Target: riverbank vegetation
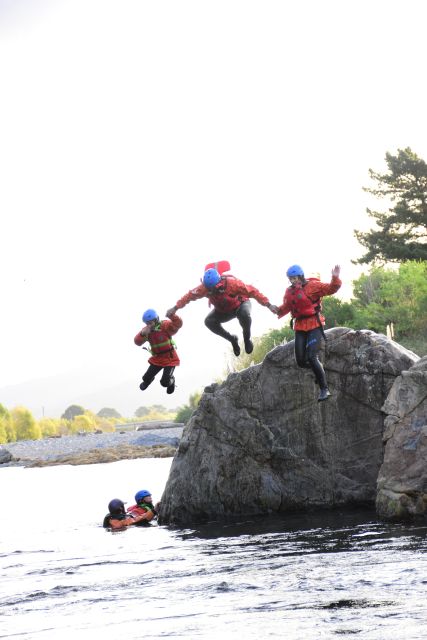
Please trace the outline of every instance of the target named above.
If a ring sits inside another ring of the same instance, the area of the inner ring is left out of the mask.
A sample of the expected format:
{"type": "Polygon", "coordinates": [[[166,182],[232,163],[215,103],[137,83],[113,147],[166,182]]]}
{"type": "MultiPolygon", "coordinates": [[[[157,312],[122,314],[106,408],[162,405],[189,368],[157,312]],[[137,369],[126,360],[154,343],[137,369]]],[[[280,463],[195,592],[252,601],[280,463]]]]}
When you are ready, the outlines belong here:
{"type": "Polygon", "coordinates": [[[60,418],[54,418],[46,417],[36,420],[28,409],[20,406],[9,409],[0,404],[0,445],[21,440],[36,440],[44,438],[89,433],[112,432],[121,428],[125,428],[128,423],[156,421],[174,421],[176,417],[176,411],[169,411],[161,405],[154,405],[150,407],[139,407],[133,417],[124,418],[113,408],[103,408],[96,414],[78,405],[70,405],[64,412],[60,418]]]}

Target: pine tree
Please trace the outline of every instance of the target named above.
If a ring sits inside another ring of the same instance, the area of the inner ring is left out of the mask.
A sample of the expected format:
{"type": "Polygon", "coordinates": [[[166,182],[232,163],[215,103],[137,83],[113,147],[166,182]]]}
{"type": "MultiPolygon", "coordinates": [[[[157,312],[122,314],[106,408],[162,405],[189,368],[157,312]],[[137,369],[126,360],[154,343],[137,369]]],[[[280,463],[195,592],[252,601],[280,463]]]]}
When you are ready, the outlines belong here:
{"type": "Polygon", "coordinates": [[[375,220],[377,227],[365,233],[355,230],[356,239],[368,250],[363,257],[352,262],[362,264],[396,262],[400,263],[411,260],[427,260],[427,164],[408,147],[403,150],[399,149],[397,155],[387,153],[385,159],[389,170],[383,174],[370,169],[369,173],[376,186],[363,189],[379,199],[385,199],[391,204],[387,212],[378,212],[367,209],[367,214],[375,220]]]}

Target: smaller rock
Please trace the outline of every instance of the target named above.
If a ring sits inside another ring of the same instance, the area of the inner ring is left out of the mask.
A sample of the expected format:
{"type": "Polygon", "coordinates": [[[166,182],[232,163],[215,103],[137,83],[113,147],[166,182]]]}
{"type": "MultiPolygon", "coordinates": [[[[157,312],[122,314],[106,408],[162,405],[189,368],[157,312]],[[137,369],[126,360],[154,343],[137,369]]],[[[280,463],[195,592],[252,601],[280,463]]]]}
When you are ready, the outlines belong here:
{"type": "Polygon", "coordinates": [[[13,456],[12,455],[8,450],[1,447],[0,448],[0,464],[3,464],[8,463],[12,460],[13,456]]]}

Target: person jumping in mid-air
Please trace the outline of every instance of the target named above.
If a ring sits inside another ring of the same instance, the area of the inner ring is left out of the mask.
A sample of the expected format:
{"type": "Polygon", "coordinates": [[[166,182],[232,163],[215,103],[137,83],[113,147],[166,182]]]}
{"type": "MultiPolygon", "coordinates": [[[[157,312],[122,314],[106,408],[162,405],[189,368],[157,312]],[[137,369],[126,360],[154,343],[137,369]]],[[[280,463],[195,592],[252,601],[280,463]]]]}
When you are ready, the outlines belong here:
{"type": "Polygon", "coordinates": [[[239,356],[241,352],[237,335],[231,334],[224,329],[222,324],[236,318],[242,327],[245,350],[249,355],[253,350],[253,344],[251,340],[251,303],[249,299],[253,298],[261,305],[270,309],[273,313],[277,313],[277,307],[271,305],[267,297],[252,285],[248,285],[231,275],[220,274],[216,268],[210,267],[204,272],[202,283],[179,299],[173,307],[166,312],[167,317],[172,318],[176,311],[183,308],[190,302],[206,297],[214,308],[205,319],[205,324],[209,330],[230,342],[235,355],[239,356]]]}
{"type": "Polygon", "coordinates": [[[333,267],[331,283],[323,283],[317,278],[305,279],[303,269],[298,265],[289,266],[286,274],[291,284],[285,291],[282,304],[278,309],[278,318],[280,318],[291,312],[293,320],[293,328],[295,332],[295,342],[294,346],[296,361],[299,367],[312,369],[320,389],[318,402],[327,400],[330,395],[324,369],[317,355],[324,332],[323,327],[325,320],[324,316],[320,313],[321,307],[321,298],[336,293],[341,286],[340,273],[340,265],[333,267]]]}
{"type": "Polygon", "coordinates": [[[181,318],[175,314],[171,314],[169,319],[160,321],[157,313],[154,309],[149,309],[144,312],[142,320],[146,324],[135,337],[134,341],[137,346],[141,346],[148,341],[152,355],[149,359],[149,367],[142,377],[141,390],[145,390],[153,381],[156,375],[163,369],[163,373],[159,383],[165,388],[168,394],[172,394],[175,389],[175,381],[174,372],[175,368],[180,362],[172,336],[180,329],[183,323],[181,318]]]}

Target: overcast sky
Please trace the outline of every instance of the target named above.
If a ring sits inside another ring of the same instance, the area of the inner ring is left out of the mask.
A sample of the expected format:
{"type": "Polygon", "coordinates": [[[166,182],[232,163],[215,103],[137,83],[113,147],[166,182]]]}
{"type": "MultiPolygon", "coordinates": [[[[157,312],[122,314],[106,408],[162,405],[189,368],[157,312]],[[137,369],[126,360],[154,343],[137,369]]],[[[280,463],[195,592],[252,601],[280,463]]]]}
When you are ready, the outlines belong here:
{"type": "MultiPolygon", "coordinates": [[[[363,252],[353,236],[353,228],[370,228],[366,212],[369,167],[383,171],[385,153],[409,146],[427,160],[425,68],[425,29],[427,14],[425,1],[232,1],[0,0],[0,203],[1,225],[0,280],[1,284],[0,387],[65,372],[96,367],[108,374],[112,385],[128,378],[137,384],[147,365],[147,354],[132,344],[144,310],[152,306],[162,315],[184,293],[198,284],[206,262],[228,258],[234,275],[256,286],[278,305],[286,288],[286,267],[295,262],[327,281],[334,264],[341,264],[344,284],[339,297],[351,296],[351,281],[362,271],[350,263],[363,252]]],[[[204,328],[207,300],[190,303],[181,313],[185,325],[176,337],[181,359],[177,395],[163,399],[173,406],[186,402],[196,379],[203,387],[223,372],[230,346],[204,328]]],[[[259,335],[286,322],[253,302],[253,335],[259,335]]],[[[241,334],[233,321],[229,330],[241,334]]]]}

